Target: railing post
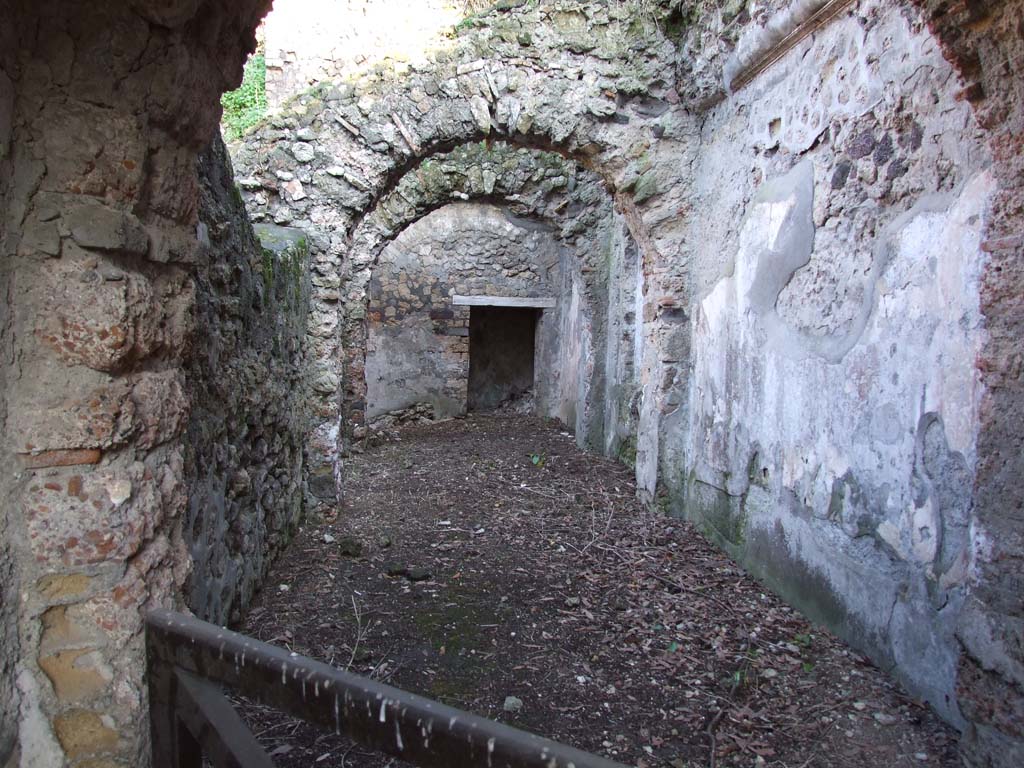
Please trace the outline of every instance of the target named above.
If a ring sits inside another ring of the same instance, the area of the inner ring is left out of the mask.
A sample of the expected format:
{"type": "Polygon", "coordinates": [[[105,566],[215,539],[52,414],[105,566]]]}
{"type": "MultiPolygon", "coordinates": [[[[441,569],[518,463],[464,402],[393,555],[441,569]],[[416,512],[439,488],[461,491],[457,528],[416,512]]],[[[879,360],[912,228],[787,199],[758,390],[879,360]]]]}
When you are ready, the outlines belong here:
{"type": "Polygon", "coordinates": [[[202,768],[202,756],[198,742],[185,727],[178,715],[177,681],[172,667],[158,658],[151,646],[155,639],[147,632],[148,701],[149,699],[152,768],[202,768]]]}

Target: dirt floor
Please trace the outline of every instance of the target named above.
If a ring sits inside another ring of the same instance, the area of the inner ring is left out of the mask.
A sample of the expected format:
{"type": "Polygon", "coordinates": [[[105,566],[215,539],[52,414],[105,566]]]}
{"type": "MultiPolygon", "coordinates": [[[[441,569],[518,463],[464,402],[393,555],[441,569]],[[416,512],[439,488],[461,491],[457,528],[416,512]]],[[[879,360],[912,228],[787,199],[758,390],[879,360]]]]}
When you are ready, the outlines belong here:
{"type": "MultiPolygon", "coordinates": [[[[296,652],[640,768],[731,765],[788,767],[957,765],[956,734],[857,653],[767,592],[685,523],[656,516],[635,501],[631,471],[618,463],[582,453],[560,426],[532,418],[476,417],[404,428],[398,440],[369,450],[346,463],[348,500],[334,519],[310,521],[278,564],[240,630],[296,652]]],[[[383,766],[394,762],[248,702],[242,711],[278,766],[383,766]]]]}

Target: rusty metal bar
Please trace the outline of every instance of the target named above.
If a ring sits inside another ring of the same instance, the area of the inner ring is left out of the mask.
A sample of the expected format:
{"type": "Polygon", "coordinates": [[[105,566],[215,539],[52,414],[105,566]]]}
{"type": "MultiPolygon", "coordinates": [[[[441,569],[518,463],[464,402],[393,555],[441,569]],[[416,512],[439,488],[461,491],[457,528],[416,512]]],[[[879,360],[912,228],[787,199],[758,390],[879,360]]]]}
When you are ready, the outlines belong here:
{"type": "MultiPolygon", "coordinates": [[[[171,738],[175,730],[174,705],[159,698],[191,691],[194,678],[167,671],[176,670],[235,689],[241,694],[337,734],[344,734],[363,745],[425,768],[455,768],[473,766],[484,768],[624,768],[619,764],[543,738],[326,665],[181,614],[158,609],[147,616],[147,645],[152,686],[154,750],[171,738]]],[[[202,718],[223,721],[223,712],[214,715],[209,707],[202,718]]],[[[191,763],[154,763],[171,768],[191,768],[191,763]]]]}

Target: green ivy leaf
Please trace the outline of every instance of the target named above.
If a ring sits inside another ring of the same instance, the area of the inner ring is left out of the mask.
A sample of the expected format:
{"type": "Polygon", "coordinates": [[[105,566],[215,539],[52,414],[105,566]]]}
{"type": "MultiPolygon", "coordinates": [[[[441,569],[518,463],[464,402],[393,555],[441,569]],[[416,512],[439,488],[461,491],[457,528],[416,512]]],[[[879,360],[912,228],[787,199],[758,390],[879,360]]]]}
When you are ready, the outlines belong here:
{"type": "Polygon", "coordinates": [[[224,94],[221,101],[224,112],[222,122],[226,134],[229,139],[237,138],[259,122],[266,113],[267,108],[266,89],[266,67],[264,54],[256,54],[246,61],[242,83],[238,89],[224,94]]]}

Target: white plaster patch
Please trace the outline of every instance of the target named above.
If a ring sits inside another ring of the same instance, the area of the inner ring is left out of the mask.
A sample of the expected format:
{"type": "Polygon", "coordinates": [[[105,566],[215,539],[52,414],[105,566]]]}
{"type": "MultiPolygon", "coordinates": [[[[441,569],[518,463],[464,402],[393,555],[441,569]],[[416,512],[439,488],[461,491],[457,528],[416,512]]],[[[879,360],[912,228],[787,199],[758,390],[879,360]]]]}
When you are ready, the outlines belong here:
{"type": "Polygon", "coordinates": [[[795,196],[789,196],[784,201],[771,202],[758,207],[763,207],[766,226],[765,238],[767,248],[773,250],[777,248],[781,230],[786,218],[794,209],[797,201],[795,196]]]}
{"type": "Polygon", "coordinates": [[[879,288],[878,305],[867,334],[874,343],[884,344],[894,327],[901,328],[907,345],[925,345],[926,350],[896,349],[895,357],[906,365],[902,375],[915,380],[920,404],[913,409],[918,417],[924,412],[940,413],[950,449],[962,453],[970,466],[974,467],[982,384],[975,364],[985,339],[979,297],[980,282],[984,265],[980,250],[986,205],[995,189],[995,180],[987,170],[970,179],[956,199],[937,211],[934,203],[926,201],[903,220],[894,239],[894,252],[879,288]]]}
{"type": "Polygon", "coordinates": [[[766,202],[753,208],[744,229],[734,277],[722,279],[702,300],[694,318],[694,372],[691,396],[691,452],[699,479],[714,484],[716,474],[741,471],[747,458],[743,445],[758,444],[765,455],[776,457],[770,475],[824,517],[834,482],[850,472],[876,488],[890,488],[876,499],[881,511],[893,516],[879,532],[904,557],[920,560],[934,554],[934,522],[914,518],[910,471],[914,464],[914,436],[921,413],[934,410],[942,415],[951,449],[962,452],[972,467],[981,386],[973,363],[983,340],[977,290],[983,264],[979,248],[985,204],[995,187],[987,172],[972,179],[957,198],[940,207],[933,198],[923,202],[920,210],[896,220],[888,237],[893,244],[875,308],[859,343],[842,359],[834,362],[807,355],[790,336],[781,343],[764,344],[763,319],[748,311],[739,289],[757,269],[761,258],[775,258],[769,244],[779,239],[771,223],[785,216],[785,207],[766,202]],[[742,427],[745,438],[737,445],[733,436],[742,427]]]}
{"type": "MultiPolygon", "coordinates": [[[[974,470],[981,388],[975,362],[985,334],[977,298],[985,259],[979,248],[994,182],[984,169],[988,155],[967,106],[955,100],[955,79],[932,38],[898,11],[875,0],[862,0],[857,13],[876,22],[866,29],[854,13],[835,19],[708,115],[693,183],[694,216],[687,230],[689,275],[702,296],[694,308],[688,430],[670,435],[686,444],[677,474],[734,494],[755,450],[763,477],[748,487],[741,523],[760,535],[785,537],[792,560],[822,574],[825,587],[861,625],[859,643],[898,656],[909,680],[953,721],[958,716],[950,704],[956,649],[950,622],[956,607],[940,613],[921,593],[897,598],[895,587],[911,573],[920,586],[940,568],[943,515],[951,514],[929,490],[918,425],[943,422],[935,442],[963,455],[969,470],[974,470]],[[781,293],[757,292],[763,278],[779,275],[779,253],[793,244],[779,220],[803,213],[803,199],[781,188],[782,174],[797,160],[814,163],[814,201],[805,215],[812,228],[810,260],[789,275],[781,293]],[[904,619],[892,621],[901,600],[904,619]]],[[[966,554],[943,566],[942,584],[961,584],[970,560],[966,554]]]]}
{"type": "Polygon", "coordinates": [[[64,765],[63,752],[53,734],[47,717],[40,708],[41,694],[36,678],[27,669],[20,669],[17,678],[17,686],[21,696],[19,730],[19,739],[22,752],[20,768],[60,768],[64,765]]]}
{"type": "Polygon", "coordinates": [[[897,526],[888,521],[884,521],[877,527],[877,533],[880,539],[884,541],[905,559],[907,559],[908,554],[905,550],[902,543],[902,532],[897,526]]]}
{"type": "Polygon", "coordinates": [[[130,481],[126,479],[118,479],[112,480],[106,484],[107,493],[114,507],[119,507],[132,496],[132,485],[130,481]]]}

